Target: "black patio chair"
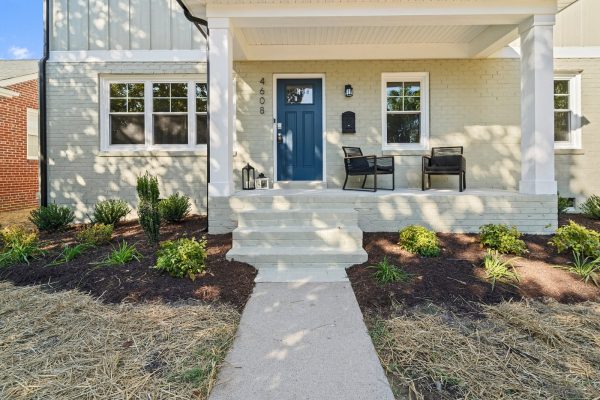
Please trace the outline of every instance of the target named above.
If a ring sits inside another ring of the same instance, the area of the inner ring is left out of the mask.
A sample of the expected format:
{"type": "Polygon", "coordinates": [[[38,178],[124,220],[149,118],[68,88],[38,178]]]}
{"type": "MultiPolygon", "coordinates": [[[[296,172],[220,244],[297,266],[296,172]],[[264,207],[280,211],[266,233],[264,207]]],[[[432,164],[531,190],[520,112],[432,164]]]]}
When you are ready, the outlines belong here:
{"type": "Polygon", "coordinates": [[[431,156],[423,156],[422,161],[422,191],[426,190],[425,178],[426,174],[428,183],[427,189],[431,188],[431,175],[459,175],[459,191],[462,192],[466,187],[466,161],[463,155],[463,146],[455,147],[436,147],[431,149],[431,156]]]}
{"type": "Polygon", "coordinates": [[[364,156],[360,147],[350,147],[344,146],[343,149],[345,155],[344,162],[346,175],[343,190],[371,191],[375,192],[379,189],[377,176],[382,175],[392,175],[392,188],[380,188],[383,190],[395,190],[395,175],[394,160],[393,156],[386,156],[380,157],[373,155],[364,156]],[[360,189],[347,189],[348,178],[351,176],[363,176],[363,181],[360,189]],[[365,188],[366,181],[368,176],[374,176],[374,181],[373,188],[365,188]]]}

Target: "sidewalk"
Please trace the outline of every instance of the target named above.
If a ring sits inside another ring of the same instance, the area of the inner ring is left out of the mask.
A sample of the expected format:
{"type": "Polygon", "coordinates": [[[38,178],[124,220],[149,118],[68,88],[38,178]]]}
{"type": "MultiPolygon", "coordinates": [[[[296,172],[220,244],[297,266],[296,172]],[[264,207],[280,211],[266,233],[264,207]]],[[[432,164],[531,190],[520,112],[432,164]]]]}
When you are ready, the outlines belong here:
{"type": "Polygon", "coordinates": [[[330,283],[257,283],[253,293],[243,313],[236,340],[219,375],[217,383],[210,396],[209,400],[290,400],[295,399],[330,400],[394,400],[393,396],[368,334],[352,289],[348,282],[330,283]]]}

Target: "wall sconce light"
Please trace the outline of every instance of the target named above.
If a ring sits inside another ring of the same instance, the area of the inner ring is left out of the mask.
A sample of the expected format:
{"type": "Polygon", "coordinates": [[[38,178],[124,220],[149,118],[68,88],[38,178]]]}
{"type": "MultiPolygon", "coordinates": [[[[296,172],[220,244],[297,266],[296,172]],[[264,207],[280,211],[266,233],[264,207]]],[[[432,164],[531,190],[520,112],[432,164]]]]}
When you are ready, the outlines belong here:
{"type": "Polygon", "coordinates": [[[348,85],[345,85],[345,96],[348,97],[352,97],[353,95],[353,89],[351,85],[350,84],[346,84],[348,85]]]}

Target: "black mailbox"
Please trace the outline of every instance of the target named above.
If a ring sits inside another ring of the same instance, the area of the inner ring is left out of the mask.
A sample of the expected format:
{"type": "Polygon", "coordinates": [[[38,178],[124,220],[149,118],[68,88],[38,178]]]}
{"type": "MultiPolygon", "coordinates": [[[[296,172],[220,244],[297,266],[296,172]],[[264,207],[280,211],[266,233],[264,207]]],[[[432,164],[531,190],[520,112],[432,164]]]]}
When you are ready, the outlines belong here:
{"type": "Polygon", "coordinates": [[[355,113],[350,111],[345,111],[347,112],[342,113],[342,133],[346,134],[347,133],[356,133],[355,122],[355,113]]]}

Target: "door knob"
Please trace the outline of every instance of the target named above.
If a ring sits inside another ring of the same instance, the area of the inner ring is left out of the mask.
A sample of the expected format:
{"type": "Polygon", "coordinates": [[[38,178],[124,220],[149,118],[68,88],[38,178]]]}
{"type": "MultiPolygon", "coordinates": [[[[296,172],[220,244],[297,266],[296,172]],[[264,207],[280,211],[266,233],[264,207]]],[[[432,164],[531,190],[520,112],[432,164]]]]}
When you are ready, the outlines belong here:
{"type": "Polygon", "coordinates": [[[283,142],[283,136],[280,131],[279,133],[278,131],[277,136],[277,142],[278,144],[282,144],[283,142]]]}

